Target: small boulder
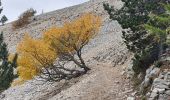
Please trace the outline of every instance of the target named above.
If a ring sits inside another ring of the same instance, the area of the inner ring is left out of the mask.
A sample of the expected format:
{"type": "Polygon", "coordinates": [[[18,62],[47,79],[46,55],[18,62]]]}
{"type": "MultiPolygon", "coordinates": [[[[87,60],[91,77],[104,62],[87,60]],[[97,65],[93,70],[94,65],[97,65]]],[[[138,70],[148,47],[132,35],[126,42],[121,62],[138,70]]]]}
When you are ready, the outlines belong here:
{"type": "Polygon", "coordinates": [[[165,91],[165,89],[154,88],[152,91],[152,92],[159,93],[164,93],[165,91]]]}
{"type": "Polygon", "coordinates": [[[170,82],[170,72],[168,72],[165,74],[165,78],[164,79],[169,82],[170,82]]]}
{"type": "Polygon", "coordinates": [[[149,100],[157,100],[158,96],[158,94],[154,92],[152,92],[150,96],[149,100]]]}
{"type": "Polygon", "coordinates": [[[127,100],[135,100],[135,98],[133,97],[128,97],[127,100]]]}

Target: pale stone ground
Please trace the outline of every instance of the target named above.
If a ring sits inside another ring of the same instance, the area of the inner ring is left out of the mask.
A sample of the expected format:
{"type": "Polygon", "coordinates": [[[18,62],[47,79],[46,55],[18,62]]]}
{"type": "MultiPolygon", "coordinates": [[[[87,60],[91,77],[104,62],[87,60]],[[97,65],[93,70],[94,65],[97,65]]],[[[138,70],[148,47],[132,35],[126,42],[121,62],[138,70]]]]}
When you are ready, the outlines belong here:
{"type": "Polygon", "coordinates": [[[99,63],[95,65],[93,65],[93,70],[87,75],[83,76],[84,78],[82,79],[74,85],[67,89],[63,91],[48,100],[126,100],[127,98],[133,91],[131,88],[130,81],[124,78],[126,77],[122,76],[122,69],[126,64],[125,65],[113,67],[114,66],[107,64],[103,63],[99,63]]]}
{"type": "Polygon", "coordinates": [[[122,6],[122,2],[119,0],[92,0],[88,2],[80,5],[79,5],[63,9],[34,17],[38,20],[33,22],[27,26],[21,29],[15,31],[11,30],[11,24],[7,24],[6,26],[0,27],[0,30],[4,31],[5,40],[8,44],[8,49],[9,47],[10,52],[16,52],[16,46],[18,42],[23,38],[24,33],[28,33],[35,38],[40,38],[43,31],[48,28],[53,26],[60,25],[65,21],[71,20],[77,17],[81,14],[85,12],[92,12],[97,14],[103,18],[103,24],[99,33],[95,38],[91,40],[89,44],[84,48],[83,53],[83,57],[92,70],[85,75],[78,78],[73,79],[69,81],[63,80],[61,82],[51,83],[43,83],[35,80],[31,80],[20,86],[12,87],[7,90],[0,95],[0,99],[5,100],[48,100],[46,99],[55,100],[126,100],[127,97],[132,91],[129,80],[125,78],[122,74],[123,70],[129,63],[130,55],[125,46],[121,37],[121,28],[119,24],[115,21],[109,20],[107,13],[103,9],[103,2],[108,2],[116,8],[120,8],[122,6]]]}

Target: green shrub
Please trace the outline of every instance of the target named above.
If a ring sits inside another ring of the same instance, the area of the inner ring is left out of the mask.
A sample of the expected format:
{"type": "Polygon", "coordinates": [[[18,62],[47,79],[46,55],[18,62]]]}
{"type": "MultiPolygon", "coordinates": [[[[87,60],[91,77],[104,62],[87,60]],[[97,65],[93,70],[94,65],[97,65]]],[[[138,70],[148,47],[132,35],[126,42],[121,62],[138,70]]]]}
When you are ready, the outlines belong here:
{"type": "Polygon", "coordinates": [[[110,19],[115,20],[117,20],[121,25],[123,29],[128,29],[128,31],[122,31],[123,35],[123,38],[126,45],[129,50],[134,53],[133,64],[133,69],[136,74],[134,75],[139,75],[137,74],[141,73],[145,74],[146,69],[156,61],[160,58],[165,49],[163,45],[166,45],[166,40],[167,36],[166,29],[170,22],[169,15],[165,14],[165,10],[167,10],[168,11],[170,7],[167,4],[166,6],[167,2],[169,5],[169,0],[121,0],[124,2],[124,6],[119,10],[116,9],[108,4],[104,4],[104,8],[108,13],[110,15],[110,19]]]}

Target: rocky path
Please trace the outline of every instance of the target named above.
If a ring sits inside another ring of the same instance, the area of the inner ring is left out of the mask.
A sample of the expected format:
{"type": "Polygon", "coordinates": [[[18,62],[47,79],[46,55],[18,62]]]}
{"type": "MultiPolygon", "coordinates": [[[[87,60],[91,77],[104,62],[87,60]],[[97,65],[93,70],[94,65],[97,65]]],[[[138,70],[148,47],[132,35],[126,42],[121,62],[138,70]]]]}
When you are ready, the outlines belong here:
{"type": "Polygon", "coordinates": [[[130,80],[126,79],[125,78],[122,72],[123,70],[123,66],[127,65],[125,64],[121,66],[112,67],[111,65],[103,63],[99,63],[90,67],[94,67],[92,69],[87,75],[83,76],[85,78],[80,79],[77,83],[69,88],[64,90],[50,99],[48,100],[126,100],[128,96],[132,93],[131,85],[130,84],[130,80]]]}

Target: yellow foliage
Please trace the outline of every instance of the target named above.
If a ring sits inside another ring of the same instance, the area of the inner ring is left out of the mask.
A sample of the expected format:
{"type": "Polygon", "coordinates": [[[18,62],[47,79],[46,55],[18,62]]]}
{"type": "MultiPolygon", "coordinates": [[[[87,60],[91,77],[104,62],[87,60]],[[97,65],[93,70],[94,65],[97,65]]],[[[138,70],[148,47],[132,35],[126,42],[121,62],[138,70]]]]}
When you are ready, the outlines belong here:
{"type": "Polygon", "coordinates": [[[12,62],[14,58],[16,55],[14,54],[9,54],[8,59],[8,61],[12,62]]]}
{"type": "Polygon", "coordinates": [[[31,79],[35,76],[41,73],[42,68],[52,67],[51,65],[53,64],[57,57],[62,51],[62,55],[64,53],[70,53],[72,54],[79,50],[83,48],[83,46],[87,44],[91,38],[93,38],[99,30],[99,29],[101,25],[101,20],[99,17],[92,14],[84,14],[83,16],[79,18],[72,22],[66,23],[61,27],[55,27],[48,30],[44,33],[43,38],[44,39],[34,39],[29,36],[30,35],[25,35],[24,39],[19,44],[17,48],[17,51],[19,55],[18,60],[18,70],[20,81],[17,81],[13,83],[15,84],[13,85],[22,83],[22,81],[31,79]]]}
{"type": "Polygon", "coordinates": [[[47,67],[55,61],[56,57],[56,55],[53,49],[50,49],[48,44],[41,40],[32,39],[29,35],[25,35],[25,36],[22,42],[18,45],[17,52],[19,53],[18,64],[19,65],[18,68],[19,77],[24,80],[28,80],[33,78],[35,75],[39,74],[42,68],[47,67]]]}
{"type": "Polygon", "coordinates": [[[24,80],[18,79],[17,79],[13,81],[11,85],[13,87],[18,85],[22,85],[24,82],[24,80]]]}
{"type": "Polygon", "coordinates": [[[81,48],[88,43],[90,39],[94,37],[98,31],[101,25],[101,19],[97,16],[87,13],[89,14],[85,14],[79,18],[74,21],[69,23],[65,23],[63,27],[55,27],[48,30],[44,33],[44,40],[51,43],[54,48],[58,50],[55,51],[60,52],[71,52],[75,50],[75,49],[79,49],[81,48]]]}

